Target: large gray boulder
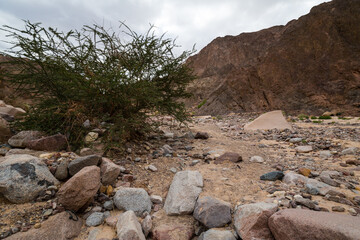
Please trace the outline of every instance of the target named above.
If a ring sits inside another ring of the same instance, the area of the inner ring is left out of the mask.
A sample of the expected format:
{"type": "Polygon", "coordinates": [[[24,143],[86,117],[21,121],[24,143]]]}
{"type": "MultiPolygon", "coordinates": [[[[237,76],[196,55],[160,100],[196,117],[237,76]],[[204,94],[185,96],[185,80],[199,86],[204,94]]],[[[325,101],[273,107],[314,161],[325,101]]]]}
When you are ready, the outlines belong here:
{"type": "Polygon", "coordinates": [[[183,171],[176,173],[174,177],[168,192],[165,202],[164,209],[168,215],[180,215],[191,214],[193,211],[198,197],[202,190],[203,184],[203,179],[201,174],[197,171],[183,171]]]}
{"type": "Polygon", "coordinates": [[[10,201],[14,203],[25,203],[34,200],[38,196],[40,192],[46,190],[49,185],[58,185],[59,183],[57,179],[52,175],[47,167],[39,158],[29,155],[23,155],[10,155],[5,157],[0,160],[0,192],[10,201]]]}
{"type": "Polygon", "coordinates": [[[221,230],[211,229],[207,231],[202,233],[199,238],[199,240],[236,240],[235,236],[234,235],[231,231],[227,230],[221,230]]]}
{"type": "Polygon", "coordinates": [[[121,240],[145,240],[145,237],[142,231],[141,225],[140,224],[134,212],[130,210],[129,210],[119,216],[119,219],[116,225],[117,235],[117,237],[121,240]]]}
{"type": "Polygon", "coordinates": [[[68,166],[69,174],[72,176],[76,174],[78,172],[85,167],[90,166],[97,166],[99,163],[101,159],[101,156],[95,155],[91,155],[87,156],[81,157],[75,159],[68,164],[68,166]]]}
{"type": "Polygon", "coordinates": [[[208,228],[216,228],[225,226],[227,223],[231,222],[232,218],[231,213],[231,204],[208,196],[204,197],[198,199],[195,207],[193,215],[195,219],[202,223],[202,224],[208,228]]]}
{"type": "Polygon", "coordinates": [[[150,198],[148,194],[144,189],[140,188],[121,188],[121,189],[117,191],[114,197],[114,201],[115,205],[118,209],[128,211],[130,210],[134,212],[138,216],[142,216],[143,213],[146,212],[150,213],[152,204],[150,198]]]}
{"type": "Polygon", "coordinates": [[[285,209],[287,210],[282,210],[272,215],[269,219],[269,226],[276,240],[285,240],[290,239],[294,240],[311,239],[335,239],[358,240],[360,239],[360,218],[342,214],[323,212],[319,212],[300,209],[285,209]]]}
{"type": "Polygon", "coordinates": [[[268,219],[271,215],[275,213],[278,208],[277,204],[271,203],[259,202],[259,203],[240,205],[237,209],[234,215],[234,224],[236,231],[240,237],[244,240],[260,239],[267,240],[273,240],[273,237],[268,226],[268,219]]]}

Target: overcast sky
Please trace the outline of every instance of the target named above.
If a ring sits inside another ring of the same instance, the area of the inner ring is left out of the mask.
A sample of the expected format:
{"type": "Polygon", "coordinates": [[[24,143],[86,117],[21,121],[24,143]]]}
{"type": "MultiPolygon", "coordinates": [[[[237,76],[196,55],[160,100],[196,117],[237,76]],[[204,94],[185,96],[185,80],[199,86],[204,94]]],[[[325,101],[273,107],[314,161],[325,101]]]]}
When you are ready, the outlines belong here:
{"type": "MultiPolygon", "coordinates": [[[[157,27],[157,33],[161,34],[167,32],[167,36],[171,38],[177,38],[177,44],[182,46],[181,50],[190,50],[195,43],[198,51],[204,47],[218,36],[237,35],[243,32],[249,32],[256,31],[276,25],[283,25],[290,21],[308,13],[312,7],[326,1],[322,0],[0,0],[0,26],[9,25],[22,29],[23,25],[22,19],[42,23],[46,26],[52,26],[65,31],[72,29],[80,29],[83,25],[96,23],[107,26],[117,27],[122,20],[136,32],[143,33],[148,29],[150,23],[157,27]]],[[[4,50],[5,44],[0,42],[0,50],[4,50]]],[[[0,31],[0,39],[4,39],[4,33],[0,31]]]]}

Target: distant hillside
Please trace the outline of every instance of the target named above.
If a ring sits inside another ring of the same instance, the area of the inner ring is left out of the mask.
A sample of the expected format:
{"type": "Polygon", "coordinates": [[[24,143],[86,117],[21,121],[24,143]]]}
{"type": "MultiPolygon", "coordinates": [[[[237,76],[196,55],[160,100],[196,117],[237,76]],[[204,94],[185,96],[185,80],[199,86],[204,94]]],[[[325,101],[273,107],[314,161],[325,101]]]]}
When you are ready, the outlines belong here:
{"type": "Polygon", "coordinates": [[[222,114],[230,112],[257,111],[280,109],[290,112],[302,111],[313,112],[321,112],[335,109],[347,113],[360,114],[360,0],[335,0],[315,7],[306,15],[290,22],[285,26],[278,26],[252,33],[243,33],[237,36],[218,37],[196,55],[190,58],[188,62],[194,69],[199,78],[188,88],[195,96],[186,103],[190,106],[196,106],[202,102],[207,102],[197,111],[201,114],[222,114]]]}

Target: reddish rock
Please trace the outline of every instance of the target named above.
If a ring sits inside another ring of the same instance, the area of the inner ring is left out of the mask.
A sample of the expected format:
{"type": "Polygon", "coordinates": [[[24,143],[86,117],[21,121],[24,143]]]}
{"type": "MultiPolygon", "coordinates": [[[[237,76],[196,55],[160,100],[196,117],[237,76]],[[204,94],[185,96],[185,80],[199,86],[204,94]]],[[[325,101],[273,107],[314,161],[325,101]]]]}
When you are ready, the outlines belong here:
{"type": "Polygon", "coordinates": [[[63,212],[56,215],[52,216],[46,221],[42,223],[40,229],[31,229],[25,232],[20,232],[13,235],[7,238],[9,240],[55,240],[53,239],[60,240],[70,240],[76,238],[80,233],[83,222],[81,218],[78,218],[78,222],[68,218],[70,217],[69,212],[63,212]]]}
{"type": "Polygon", "coordinates": [[[182,225],[178,224],[179,225],[161,225],[157,227],[153,230],[153,234],[154,240],[190,240],[192,237],[194,233],[194,228],[191,226],[182,225]]]}
{"type": "Polygon", "coordinates": [[[260,239],[265,240],[272,240],[274,239],[268,226],[268,220],[270,216],[276,212],[277,208],[277,204],[261,202],[253,204],[248,204],[239,206],[234,216],[234,224],[236,231],[240,237],[244,240],[260,239]]]}
{"type": "Polygon", "coordinates": [[[51,136],[43,137],[39,139],[33,140],[28,142],[27,147],[34,150],[43,151],[58,151],[63,150],[67,148],[67,141],[65,136],[60,134],[58,134],[51,136]]]}
{"type": "Polygon", "coordinates": [[[360,233],[360,218],[342,214],[323,212],[319,212],[297,209],[286,209],[273,214],[269,219],[269,226],[276,240],[286,240],[290,239],[294,240],[313,239],[323,240],[334,239],[359,239],[360,233]]]}
{"type": "Polygon", "coordinates": [[[94,197],[100,186],[100,169],[96,166],[90,166],[82,169],[65,183],[60,189],[57,194],[58,198],[58,203],[62,204],[66,209],[72,210],[76,212],[81,208],[89,201],[94,197]]]}
{"type": "Polygon", "coordinates": [[[103,185],[106,185],[113,184],[116,180],[120,173],[121,169],[122,168],[111,161],[111,160],[106,158],[102,158],[102,161],[100,166],[101,172],[101,181],[103,185]]]}
{"type": "Polygon", "coordinates": [[[209,138],[209,137],[208,133],[204,132],[197,132],[194,138],[197,139],[204,139],[204,140],[209,138]]]}
{"type": "Polygon", "coordinates": [[[231,152],[227,152],[225,153],[216,159],[214,163],[216,164],[220,164],[220,163],[228,161],[236,163],[237,162],[238,162],[242,161],[242,157],[239,154],[231,152]]]}
{"type": "Polygon", "coordinates": [[[281,109],[287,112],[297,110],[313,111],[321,115],[324,109],[339,109],[343,112],[358,115],[360,103],[359,73],[360,35],[358,28],[360,24],[360,1],[356,0],[337,1],[328,2],[312,8],[309,14],[282,26],[277,26],[251,33],[243,33],[237,36],[218,37],[197,54],[189,58],[188,63],[193,69],[198,78],[189,85],[188,89],[194,96],[186,101],[189,106],[196,106],[206,99],[206,103],[201,108],[193,107],[199,115],[219,115],[231,112],[258,111],[264,111],[281,109]]]}
{"type": "Polygon", "coordinates": [[[358,160],[348,160],[347,159],[346,164],[351,165],[356,165],[356,166],[360,165],[360,161],[358,160]]]}

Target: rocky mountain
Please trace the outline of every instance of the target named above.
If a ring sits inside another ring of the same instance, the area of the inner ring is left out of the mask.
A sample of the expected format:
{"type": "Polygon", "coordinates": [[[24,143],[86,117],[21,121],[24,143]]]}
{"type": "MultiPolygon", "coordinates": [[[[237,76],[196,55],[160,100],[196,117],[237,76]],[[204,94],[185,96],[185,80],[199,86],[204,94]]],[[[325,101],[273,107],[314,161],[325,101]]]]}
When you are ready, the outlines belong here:
{"type": "Polygon", "coordinates": [[[188,62],[199,78],[188,89],[194,94],[193,98],[187,101],[188,106],[196,106],[203,102],[201,108],[194,107],[199,114],[222,114],[232,112],[259,111],[281,109],[290,112],[298,112],[319,113],[331,110],[352,114],[360,114],[360,0],[334,0],[315,7],[311,9],[310,13],[290,22],[284,26],[276,26],[253,33],[243,33],[237,36],[218,37],[209,44],[196,55],[189,58],[188,62]]]}

